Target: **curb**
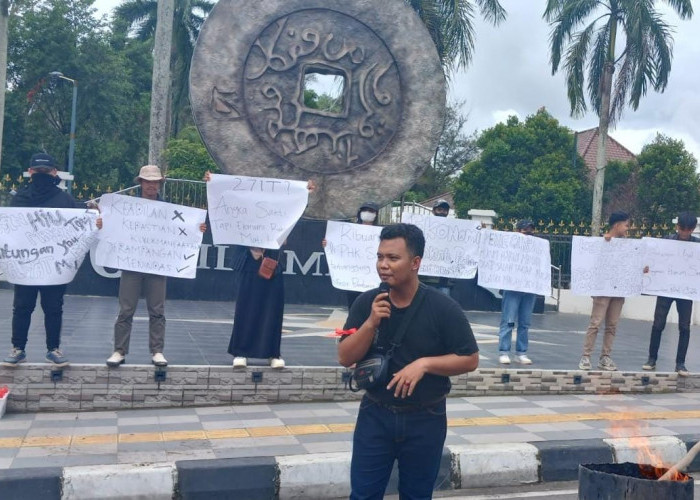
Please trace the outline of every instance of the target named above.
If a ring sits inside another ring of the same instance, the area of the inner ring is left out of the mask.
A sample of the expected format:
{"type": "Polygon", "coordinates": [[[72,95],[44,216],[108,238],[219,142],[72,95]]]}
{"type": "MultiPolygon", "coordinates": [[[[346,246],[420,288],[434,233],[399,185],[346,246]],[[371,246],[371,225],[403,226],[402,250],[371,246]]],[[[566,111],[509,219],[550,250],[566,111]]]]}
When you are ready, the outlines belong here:
{"type": "MultiPolygon", "coordinates": [[[[321,499],[347,497],[350,492],[350,452],[270,457],[188,460],[173,463],[33,468],[0,470],[0,488],[3,500],[74,500],[131,498],[196,500],[212,498],[277,499],[321,499]]],[[[577,480],[579,464],[638,461],[634,441],[627,438],[613,438],[505,444],[458,445],[445,447],[435,490],[458,490],[464,488],[487,488],[546,482],[577,480]]],[[[647,437],[650,451],[663,458],[665,463],[676,463],[700,439],[700,435],[647,437]]],[[[398,475],[395,467],[385,494],[396,494],[398,475]]],[[[688,468],[689,472],[700,472],[700,458],[696,458],[688,468]]]]}

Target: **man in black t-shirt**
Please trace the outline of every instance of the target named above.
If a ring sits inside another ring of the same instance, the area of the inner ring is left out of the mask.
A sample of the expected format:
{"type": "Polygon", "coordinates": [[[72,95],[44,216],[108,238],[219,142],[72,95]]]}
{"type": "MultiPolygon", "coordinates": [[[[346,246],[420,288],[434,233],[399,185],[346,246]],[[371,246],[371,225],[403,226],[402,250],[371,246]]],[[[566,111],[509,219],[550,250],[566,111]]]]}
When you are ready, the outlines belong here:
{"type": "Polygon", "coordinates": [[[418,273],[426,240],[418,227],[407,224],[394,224],[382,229],[377,256],[377,270],[382,282],[390,286],[388,293],[376,289],[363,293],[353,304],[344,329],[358,328],[355,333],[344,338],[338,348],[339,362],[348,367],[361,360],[375,343],[379,347],[387,347],[406,314],[412,315],[400,344],[395,350],[390,362],[388,380],[376,388],[368,390],[361,403],[353,440],[353,454],[351,468],[351,500],[382,498],[395,460],[399,461],[399,492],[402,498],[430,498],[438,472],[447,428],[445,399],[450,389],[449,377],[475,370],[478,365],[478,348],[469,324],[460,307],[455,301],[432,288],[419,284],[418,273]],[[414,300],[415,311],[409,311],[414,300]]]}

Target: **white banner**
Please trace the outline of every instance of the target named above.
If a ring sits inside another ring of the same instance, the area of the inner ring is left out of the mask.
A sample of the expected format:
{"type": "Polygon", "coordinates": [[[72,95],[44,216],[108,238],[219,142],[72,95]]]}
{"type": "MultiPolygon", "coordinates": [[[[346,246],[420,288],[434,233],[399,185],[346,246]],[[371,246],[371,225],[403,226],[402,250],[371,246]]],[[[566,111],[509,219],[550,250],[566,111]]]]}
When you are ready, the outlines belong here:
{"type": "Polygon", "coordinates": [[[474,278],[477,268],[479,252],[479,244],[481,232],[481,225],[478,221],[456,219],[403,212],[402,217],[402,222],[416,225],[423,231],[426,241],[426,247],[419,271],[419,275],[464,279],[474,278]]]}
{"type": "Polygon", "coordinates": [[[572,245],[571,270],[571,290],[572,294],[590,296],[626,297],[640,295],[642,291],[643,249],[642,240],[636,239],[614,238],[607,242],[603,237],[593,237],[573,236],[572,245]]]}
{"type": "Polygon", "coordinates": [[[233,244],[260,248],[279,249],[305,210],[308,200],[307,182],[231,175],[212,174],[211,179],[207,184],[207,195],[209,216],[214,244],[233,244]]]}
{"type": "Polygon", "coordinates": [[[96,239],[96,226],[97,212],[79,209],[24,208],[0,208],[0,267],[3,278],[13,284],[38,286],[67,284],[73,280],[86,254],[96,239]]]}
{"type": "Polygon", "coordinates": [[[100,266],[158,275],[192,279],[196,278],[196,271],[203,234],[198,226],[205,222],[206,214],[205,210],[141,198],[114,194],[104,194],[100,200],[100,207],[103,224],[95,254],[95,263],[100,266]]]}
{"type": "Polygon", "coordinates": [[[650,295],[687,299],[696,301],[700,300],[700,243],[654,238],[643,238],[644,251],[643,266],[649,266],[649,272],[643,275],[643,282],[642,293],[650,295]]]}
{"type": "Polygon", "coordinates": [[[328,221],[325,238],[326,242],[325,253],[333,286],[338,289],[356,291],[366,291],[377,287],[380,281],[376,268],[379,237],[382,227],[362,224],[328,221]]]}
{"type": "Polygon", "coordinates": [[[479,260],[478,285],[487,288],[525,292],[547,296],[551,294],[551,262],[549,241],[535,236],[528,236],[514,232],[506,232],[483,229],[481,233],[479,260]]]}

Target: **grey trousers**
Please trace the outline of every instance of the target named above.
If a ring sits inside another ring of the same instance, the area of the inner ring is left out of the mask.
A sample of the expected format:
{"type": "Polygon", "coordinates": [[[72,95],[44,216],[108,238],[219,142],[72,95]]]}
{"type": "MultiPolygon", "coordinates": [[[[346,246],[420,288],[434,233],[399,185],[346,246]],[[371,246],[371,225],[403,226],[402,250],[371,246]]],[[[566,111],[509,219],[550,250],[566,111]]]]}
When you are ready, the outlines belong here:
{"type": "Polygon", "coordinates": [[[143,293],[145,298],[149,315],[149,348],[152,354],[163,353],[165,333],[165,318],[164,313],[166,293],[166,277],[162,276],[130,271],[122,271],[119,289],[119,299],[120,311],[114,326],[114,349],[125,355],[129,353],[129,344],[132,327],[133,318],[139,299],[143,293]]]}

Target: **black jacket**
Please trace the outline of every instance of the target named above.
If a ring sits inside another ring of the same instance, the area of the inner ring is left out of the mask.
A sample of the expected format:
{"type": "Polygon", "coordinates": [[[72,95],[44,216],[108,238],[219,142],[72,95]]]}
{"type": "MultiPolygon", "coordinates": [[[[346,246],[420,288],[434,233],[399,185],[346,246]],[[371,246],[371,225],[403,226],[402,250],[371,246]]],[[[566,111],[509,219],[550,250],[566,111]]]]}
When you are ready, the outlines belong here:
{"type": "Polygon", "coordinates": [[[10,206],[15,207],[65,208],[85,208],[84,203],[79,203],[68,193],[57,187],[58,178],[45,173],[36,173],[32,175],[32,182],[27,186],[19,190],[13,197],[10,206]]]}

